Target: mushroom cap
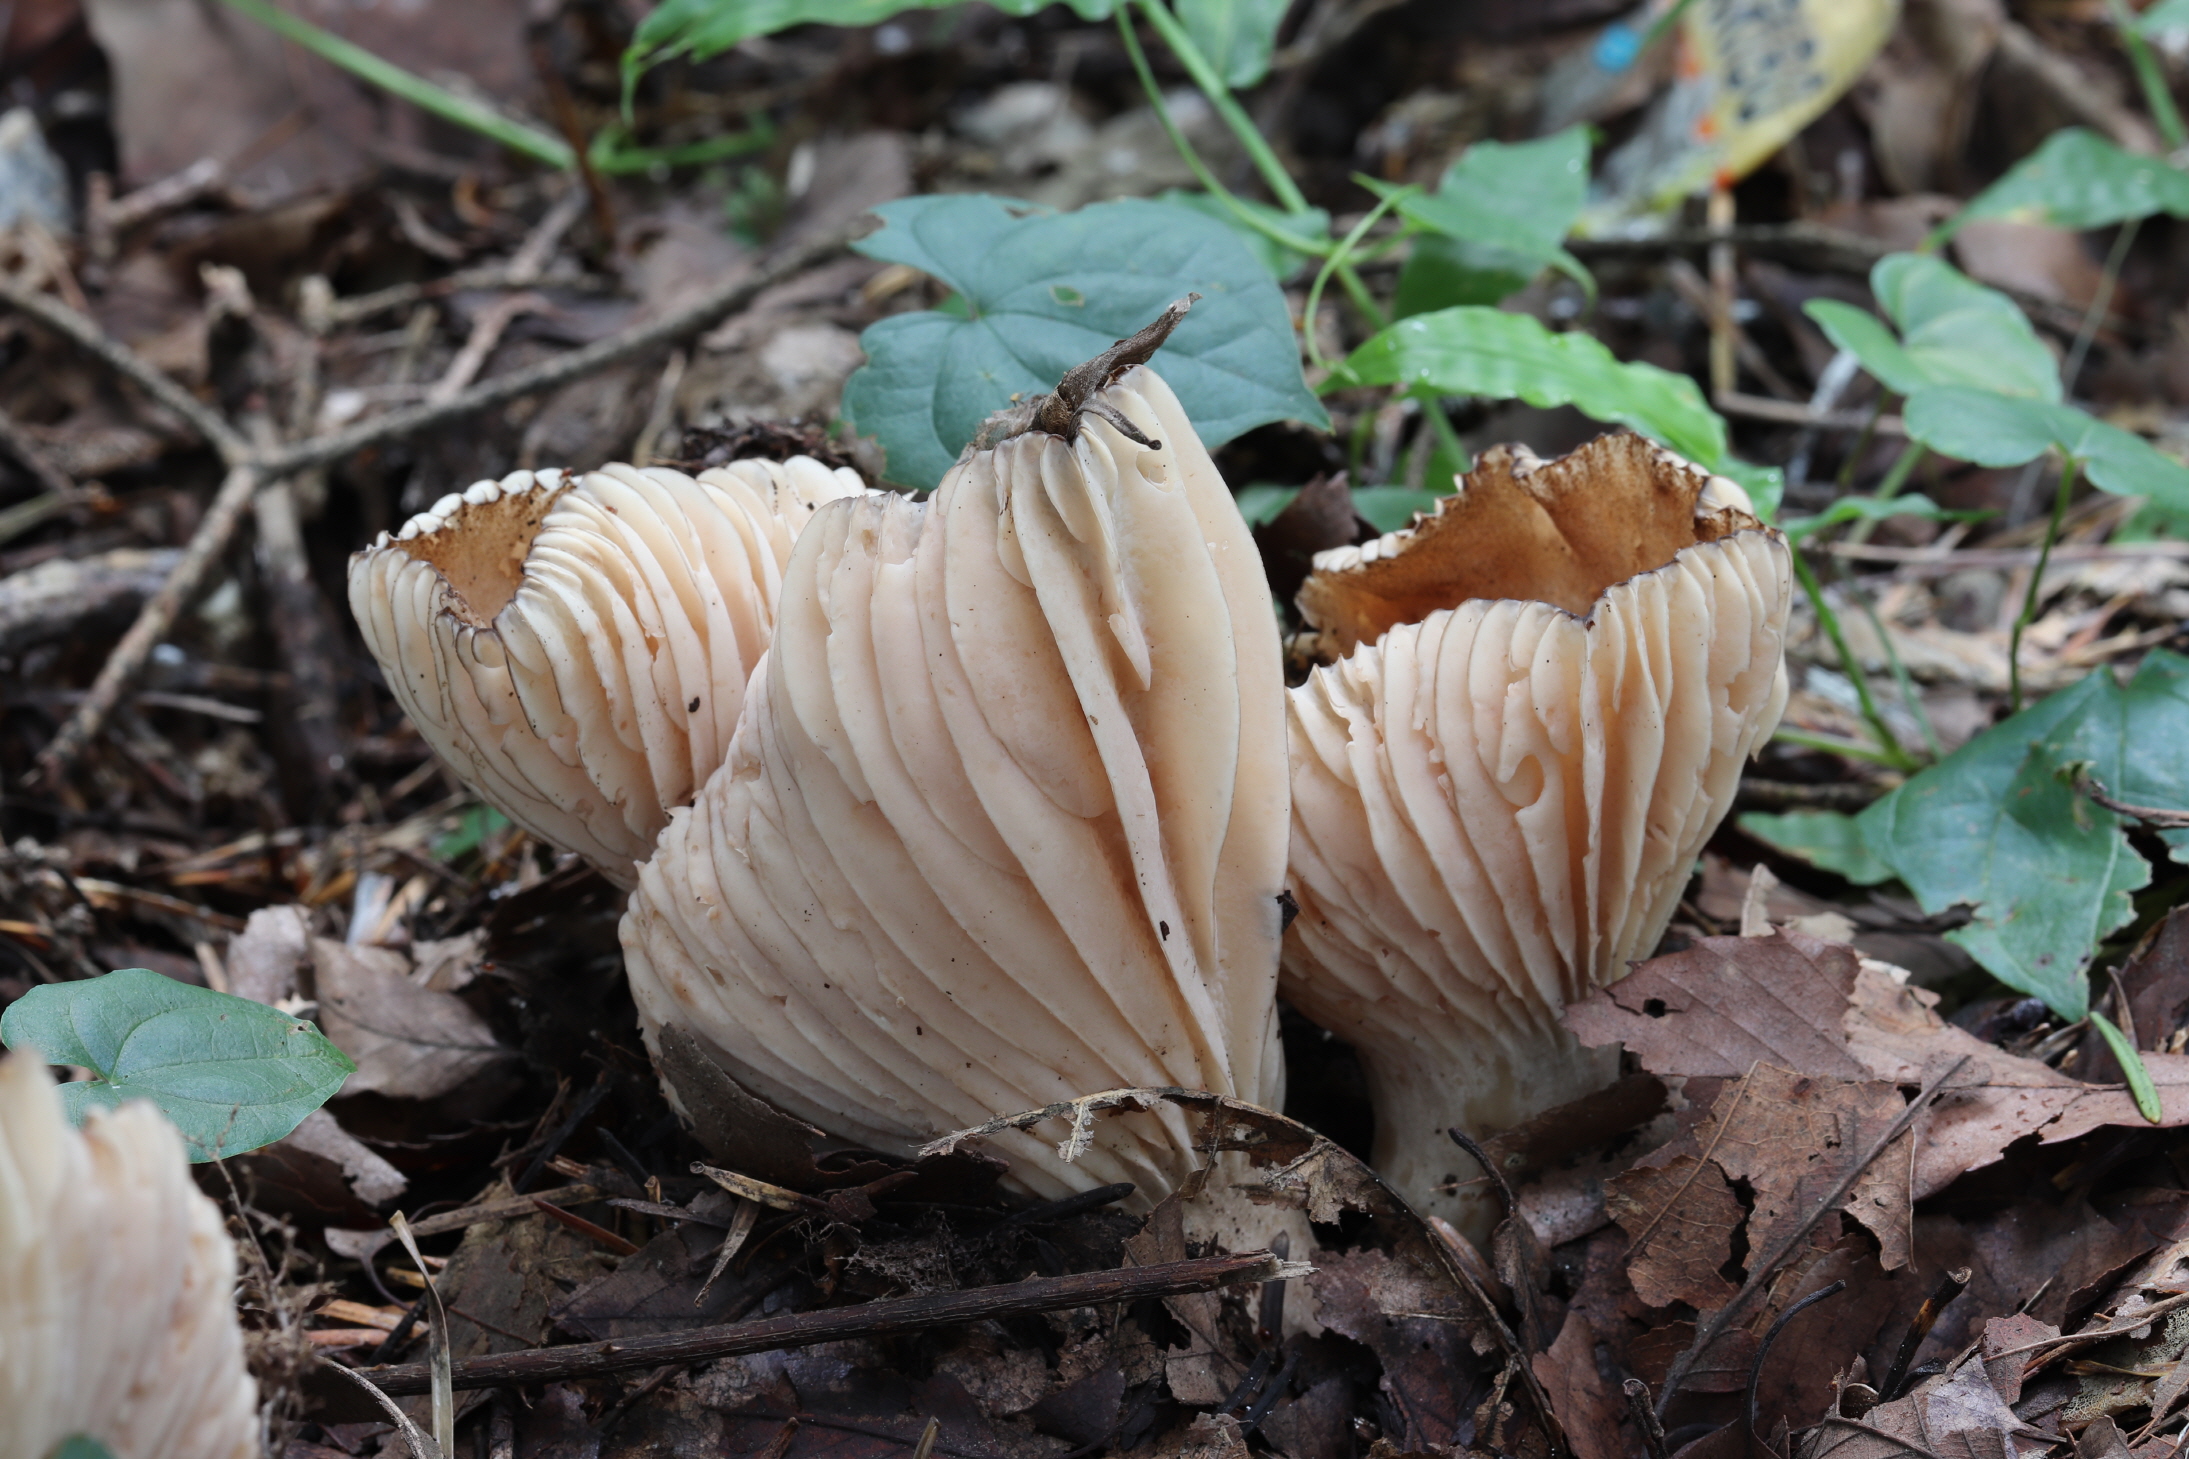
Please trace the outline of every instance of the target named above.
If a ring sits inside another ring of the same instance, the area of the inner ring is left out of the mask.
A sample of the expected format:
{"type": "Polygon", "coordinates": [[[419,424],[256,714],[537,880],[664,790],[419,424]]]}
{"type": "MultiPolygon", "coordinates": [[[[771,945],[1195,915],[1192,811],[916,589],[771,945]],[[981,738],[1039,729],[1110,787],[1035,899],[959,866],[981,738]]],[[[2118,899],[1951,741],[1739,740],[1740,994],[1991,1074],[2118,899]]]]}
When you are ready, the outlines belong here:
{"type": "Polygon", "coordinates": [[[1378,1168],[1416,1203],[1442,1214],[1466,1214],[1439,1186],[1470,1171],[1442,1130],[1455,1123],[1482,1137],[1587,1091],[1611,1071],[1563,1030],[1561,1011],[1651,951],[1668,922],[1702,845],[1730,807],[1744,762],[1774,730],[1787,696],[1782,644],[1793,586],[1786,541],[1754,519],[1740,490],[1634,435],[1615,435],[1548,463],[1521,451],[1490,451],[1438,514],[1364,547],[1321,554],[1299,601],[1312,622],[1352,650],[1289,692],[1292,817],[1291,885],[1301,910],[1286,939],[1282,993],[1302,1012],[1360,1049],[1378,1105],[1378,1168]]]}
{"type": "Polygon", "coordinates": [[[670,469],[611,465],[574,480],[557,471],[518,472],[449,496],[351,559],[351,608],[396,697],[431,746],[470,789],[536,836],[581,855],[626,888],[666,820],[720,764],[742,708],[748,677],[770,642],[781,573],[797,535],[822,503],[867,491],[856,474],[797,456],[786,462],[741,461],[692,477],[670,469]]]}
{"type": "Polygon", "coordinates": [[[248,1374],[234,1302],[237,1260],[217,1206],[195,1187],[179,1133],[148,1103],[90,1112],[81,1131],[72,1128],[42,1058],[20,1049],[0,1057],[0,1455],[45,1456],[70,1435],[87,1432],[120,1459],[248,1459],[260,1452],[256,1385],[248,1374]]]}
{"type": "MultiPolygon", "coordinates": [[[[1149,450],[1090,412],[1072,440],[1034,431],[962,457],[928,502],[886,496],[830,504],[816,516],[787,568],[777,636],[725,765],[661,835],[621,926],[631,984],[650,1041],[671,1024],[700,1039],[747,1090],[836,1137],[893,1152],[1000,1115],[1123,1086],[1189,1086],[1272,1103],[1282,1084],[1273,1001],[1287,832],[1280,650],[1256,551],[1223,483],[1167,385],[1137,366],[1096,397],[1161,446],[1149,450]]],[[[998,1138],[1021,1186],[1048,1195],[1124,1179],[1155,1200],[1194,1167],[1187,1128],[1173,1110],[1109,1121],[1076,1165],[1036,1136],[998,1138]]]]}

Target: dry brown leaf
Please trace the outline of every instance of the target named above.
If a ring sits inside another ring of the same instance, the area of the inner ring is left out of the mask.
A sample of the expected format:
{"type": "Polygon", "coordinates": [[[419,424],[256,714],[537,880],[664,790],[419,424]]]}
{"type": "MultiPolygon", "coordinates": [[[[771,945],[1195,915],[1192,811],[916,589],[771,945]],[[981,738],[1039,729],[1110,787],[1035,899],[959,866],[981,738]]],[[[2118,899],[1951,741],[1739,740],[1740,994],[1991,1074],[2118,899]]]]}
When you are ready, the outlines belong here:
{"type": "Polygon", "coordinates": [[[1383,1366],[1382,1387],[1408,1432],[1391,1436],[1411,1451],[1446,1442],[1463,1418],[1462,1403],[1481,1366],[1467,1336],[1476,1323],[1453,1291],[1423,1274],[1414,1264],[1371,1249],[1339,1254],[1316,1252],[1316,1272],[1308,1281],[1318,1300],[1318,1315],[1325,1327],[1372,1349],[1383,1366]]]}
{"type": "Polygon", "coordinates": [[[1809,1075],[1861,1080],[1871,1073],[1849,1051],[1843,1023],[1860,965],[1852,948],[1785,933],[1763,938],[1705,937],[1686,950],[1639,964],[1632,974],[1567,1009],[1566,1023],[1586,1045],[1623,1041],[1653,1073],[1738,1078],[1759,1060],[1809,1075]]]}
{"type": "MultiPolygon", "coordinates": [[[[1814,1077],[1878,1080],[1917,1087],[1961,1058],[1967,1061],[1918,1124],[1911,1197],[1920,1201],[1971,1169],[1991,1164],[2015,1141],[2035,1133],[2048,1145],[2109,1125],[2139,1126],[2143,1120],[2124,1086],[2085,1084],[2042,1063],[2006,1053],[1937,1017],[1935,995],[1899,982],[1884,965],[1863,961],[1847,946],[1781,930],[1766,938],[1705,938],[1681,952],[1640,964],[1631,976],[1568,1008],[1567,1025],[1592,1046],[1623,1040],[1647,1069],[1660,1075],[1736,1077],[1758,1059],[1814,1077]]],[[[2189,1056],[2146,1054],[2167,1126],[2189,1124],[2189,1056]]]]}
{"type": "Polygon", "coordinates": [[[1744,1218],[1741,1206],[1717,1165],[1694,1154],[1681,1154],[1659,1167],[1638,1166],[1606,1182],[1606,1205],[1615,1222],[1630,1234],[1629,1275],[1636,1294],[1651,1307],[1683,1302],[1705,1311],[1724,1306],[1737,1289],[1719,1270],[1731,1259],[1731,1237],[1744,1218]]]}
{"type": "Polygon", "coordinates": [[[1596,1364],[1596,1336],[1583,1316],[1570,1313],[1549,1350],[1535,1355],[1531,1362],[1577,1459],[1620,1459],[1629,1451],[1618,1422],[1622,1404],[1615,1400],[1596,1364]]]}
{"type": "Polygon", "coordinates": [[[1995,1387],[1983,1364],[1971,1360],[1932,1378],[1908,1395],[1870,1410],[1859,1422],[1832,1416],[1813,1432],[1800,1452],[1800,1459],[1905,1459],[1911,1452],[1932,1455],[1939,1459],[2015,1459],[2014,1433],[2033,1433],[2017,1419],[1995,1387]]]}
{"type": "Polygon", "coordinates": [[[328,1036],[359,1065],[345,1086],[346,1094],[372,1092],[422,1100],[448,1093],[511,1052],[497,1043],[485,1021],[457,996],[421,987],[411,980],[409,959],[399,952],[371,947],[352,948],[325,938],[313,940],[313,964],[322,1025],[328,1036]]]}
{"type": "MultiPolygon", "coordinates": [[[[1693,1135],[1730,1178],[1748,1180],[1756,1195],[1749,1225],[1749,1245],[1755,1251],[1771,1250],[1841,1181],[1850,1163],[1863,1158],[1906,1106],[1893,1084],[1813,1078],[1764,1063],[1724,1093],[1693,1135]]],[[[1877,1235],[1885,1270],[1907,1265],[1912,1240],[1907,1136],[1903,1136],[1868,1166],[1843,1208],[1877,1235]]]]}

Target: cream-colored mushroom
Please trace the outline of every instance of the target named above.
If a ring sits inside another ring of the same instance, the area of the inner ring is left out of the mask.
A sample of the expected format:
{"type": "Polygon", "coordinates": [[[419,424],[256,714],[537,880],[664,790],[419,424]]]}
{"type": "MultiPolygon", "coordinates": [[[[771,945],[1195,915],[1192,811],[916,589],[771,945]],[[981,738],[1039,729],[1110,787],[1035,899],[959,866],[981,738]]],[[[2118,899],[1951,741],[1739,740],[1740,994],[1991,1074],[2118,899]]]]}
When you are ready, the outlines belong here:
{"type": "Polygon", "coordinates": [[[247,1371],[234,1301],[236,1257],[216,1205],[195,1187],[180,1134],[148,1103],[91,1112],[81,1132],[71,1127],[42,1058],[23,1050],[0,1056],[0,1454],[42,1459],[73,1434],[89,1434],[120,1459],[245,1459],[260,1453],[256,1387],[247,1371]]]}
{"type": "Polygon", "coordinates": [[[823,503],[867,490],[854,473],[797,456],[786,462],[739,461],[692,478],[674,470],[612,465],[574,480],[557,471],[518,472],[450,496],[351,559],[351,607],[394,695],[438,755],[483,799],[552,845],[577,852],[627,888],[667,819],[721,763],[742,706],[748,677],[769,644],[783,565],[800,530],[823,503]]]}
{"type": "MultiPolygon", "coordinates": [[[[1256,551],[1223,483],[1171,392],[1151,370],[1134,366],[1090,399],[1061,392],[1025,415],[1053,422],[964,455],[928,502],[890,496],[829,504],[816,516],[788,566],[776,638],[725,766],[665,830],[622,923],[631,986],[650,1040],[672,1025],[697,1036],[743,1087],[834,1136],[892,1152],[999,1115],[1123,1086],[1189,1086],[1274,1104],[1282,1083],[1273,1004],[1287,829],[1280,648],[1256,551]]],[[[1163,1112],[1104,1121],[1078,1164],[1066,1164],[1049,1138],[1013,1133],[997,1140],[1022,1188],[1049,1195],[1122,1179],[1159,1198],[1197,1165],[1183,1120],[1163,1112]]]]}
{"type": "Polygon", "coordinates": [[[1752,517],[1745,493],[1633,435],[1614,435],[1553,462],[1508,449],[1487,453],[1436,515],[1401,533],[1322,555],[1298,598],[1305,614],[1345,656],[1290,692],[1293,890],[1301,909],[1285,941],[1283,996],[1362,1055],[1377,1116],[1375,1165],[1413,1203],[1483,1236],[1492,1211],[1448,1127],[1484,1138],[1609,1081],[1617,1050],[1584,1051],[1560,1023],[1562,1007],[1619,976],[1660,939],[1704,842],[1730,807],[1743,764],[1776,727],[1787,693],[1781,646],[1792,592],[1787,543],[1752,517]]]}

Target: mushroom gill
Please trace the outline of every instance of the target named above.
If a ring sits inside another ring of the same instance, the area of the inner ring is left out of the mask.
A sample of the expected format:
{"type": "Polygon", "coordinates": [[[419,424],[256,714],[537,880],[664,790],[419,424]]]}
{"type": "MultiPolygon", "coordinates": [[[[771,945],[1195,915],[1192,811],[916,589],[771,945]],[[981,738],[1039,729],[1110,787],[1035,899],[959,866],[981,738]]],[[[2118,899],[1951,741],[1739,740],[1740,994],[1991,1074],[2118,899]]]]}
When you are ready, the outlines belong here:
{"type": "MultiPolygon", "coordinates": [[[[1287,830],[1280,650],[1256,551],[1223,483],[1167,385],[1133,365],[1093,395],[1045,397],[1019,416],[1053,423],[965,453],[929,501],[881,496],[831,504],[818,513],[787,567],[777,636],[725,765],[665,830],[621,927],[631,984],[650,1042],[672,1027],[694,1035],[741,1086],[835,1137],[894,1153],[990,1117],[1123,1086],[1187,1086],[1274,1104],[1282,1084],[1273,1005],[1287,830]]],[[[1196,1167],[1183,1118],[1161,1111],[1108,1121],[1076,1165],[1033,1134],[997,1137],[1019,1186],[1046,1196],[1125,1179],[1152,1201],[1196,1167]]]]}
{"type": "Polygon", "coordinates": [[[743,703],[748,677],[769,644],[783,565],[800,530],[823,503],[867,490],[854,473],[797,456],[786,462],[741,461],[691,477],[669,469],[612,465],[574,480],[557,471],[519,472],[448,497],[351,559],[351,608],[392,690],[434,751],[483,799],[547,842],[578,853],[626,888],[668,817],[722,761],[743,703]]]}
{"type": "Polygon", "coordinates": [[[1650,953],[1667,924],[1702,845],[1730,807],[1744,762],[1774,730],[1787,697],[1782,645],[1791,596],[1791,559],[1784,537],[1756,521],[1741,490],[1628,433],[1546,463],[1519,449],[1489,451],[1437,514],[1365,546],[1325,552],[1298,597],[1304,614],[1345,656],[1289,692],[1293,809],[1290,884],[1301,910],[1286,938],[1281,993],[1304,1014],[1354,1045],[1364,1062],[1378,1123],[1374,1164],[1413,1203],[1483,1237],[1490,1212],[1447,1128],[1484,1138],[1609,1081],[1617,1050],[1585,1051],[1561,1024],[1561,1010],[1650,953]]]}
{"type": "Polygon", "coordinates": [[[42,1057],[22,1050],[0,1056],[0,1455],[46,1456],[72,1434],[89,1434],[120,1459],[247,1459],[259,1452],[257,1390],[246,1369],[234,1302],[235,1254],[217,1207],[195,1187],[179,1133],[148,1103],[90,1112],[81,1131],[71,1128],[42,1057]]]}

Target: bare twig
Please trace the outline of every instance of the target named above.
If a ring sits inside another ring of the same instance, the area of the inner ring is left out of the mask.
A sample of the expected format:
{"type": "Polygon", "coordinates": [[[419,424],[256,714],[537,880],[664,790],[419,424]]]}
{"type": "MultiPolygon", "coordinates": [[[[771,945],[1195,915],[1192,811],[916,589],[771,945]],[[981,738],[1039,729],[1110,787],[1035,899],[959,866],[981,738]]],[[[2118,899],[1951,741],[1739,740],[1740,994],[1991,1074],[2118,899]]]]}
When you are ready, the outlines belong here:
{"type": "Polygon", "coordinates": [[[509,279],[520,286],[540,279],[563,237],[587,209],[589,198],[584,188],[569,187],[551,205],[511,257],[508,266],[509,279]]]}
{"type": "Polygon", "coordinates": [[[79,486],[71,477],[56,466],[40,444],[7,412],[0,410],[0,446],[32,475],[45,492],[52,495],[74,498],[82,495],[79,486]]]}
{"type": "Polygon", "coordinates": [[[1517,1371],[1556,1454],[1570,1455],[1574,1452],[1563,1431],[1562,1425],[1517,1335],[1505,1321],[1493,1298],[1483,1289],[1459,1251],[1459,1245],[1468,1239],[1439,1217],[1427,1217],[1428,1227],[1446,1249],[1446,1267],[1460,1282],[1491,1325],[1493,1333],[1508,1357],[1508,1371],[1517,1371]]]}
{"type": "Polygon", "coordinates": [[[2072,785],[2074,790],[2100,806],[2152,828],[2162,830],[2189,828],[2189,810],[2160,808],[2132,804],[2112,797],[2102,782],[2089,773],[2088,764],[2082,764],[2075,767],[2072,785]]]}
{"type": "Polygon", "coordinates": [[[26,289],[0,275],[0,302],[34,319],[66,337],[139,386],[161,404],[183,418],[233,469],[251,458],[251,447],[240,432],[170,377],[109,336],[93,319],[61,302],[26,289]]]}
{"type": "MultiPolygon", "coordinates": [[[[1462,1128],[1452,1127],[1447,1130],[1448,1137],[1472,1158],[1499,1190],[1503,1203],[1505,1219],[1514,1223],[1514,1235],[1525,1257],[1536,1256],[1531,1231],[1527,1228],[1515,1192],[1502,1167],[1462,1128]]],[[[1512,1289],[1513,1300],[1522,1320],[1522,1335],[1530,1353],[1542,1350],[1549,1341],[1539,1309],[1536,1271],[1524,1269],[1501,1274],[1512,1289]]]]}
{"type": "Polygon", "coordinates": [[[0,545],[35,529],[53,518],[64,514],[95,499],[94,494],[88,492],[44,493],[0,509],[0,545]]]}
{"type": "Polygon", "coordinates": [[[676,397],[689,361],[688,351],[679,348],[671,354],[658,380],[647,419],[638,436],[632,452],[632,464],[642,468],[657,463],[659,443],[675,422],[676,397]]]}
{"type": "Polygon", "coordinates": [[[1768,1251],[1750,1260],[1748,1279],[1729,1302],[1698,1325],[1697,1333],[1689,1348],[1675,1359],[1667,1373],[1656,1404],[1660,1418],[1695,1363],[1765,1287],[1778,1267],[1828,1213],[1837,1210],[1866,1170],[1897,1139],[1904,1134],[1971,1059],[1964,1054],[1928,1083],[1883,1133],[1844,1171],[1840,1179],[1768,1251]]]}
{"type": "MultiPolygon", "coordinates": [[[[2133,1311],[2104,1326],[2072,1334],[2061,1334],[1993,1352],[1983,1353],[1986,1364],[2000,1358],[2085,1344],[2134,1332],[2161,1316],[2189,1305],[2189,1292],[2168,1297],[2133,1311]]],[[[1955,1366],[1975,1353],[1973,1348],[1956,1361],[1955,1366]]],[[[2031,1304],[2025,1302],[2023,1311],[2031,1304]]]]}
{"type": "Polygon", "coordinates": [[[1750,1436],[1767,1449],[1769,1445],[1758,1432],[1760,1380],[1764,1365],[1775,1342],[1792,1319],[1805,1310],[1845,1290],[1848,1283],[1842,1278],[1806,1295],[1791,1306],[1775,1320],[1759,1345],[1752,1364],[1746,1391],[1745,1418],[1750,1436]]]}
{"type": "MultiPolygon", "coordinates": [[[[454,1365],[453,1386],[462,1389],[523,1385],[837,1341],[973,1323],[1012,1315],[1136,1301],[1145,1297],[1180,1295],[1270,1279],[1285,1271],[1285,1264],[1264,1251],[1022,1281],[968,1290],[884,1300],[763,1320],[473,1358],[454,1365]]],[[[427,1392],[430,1374],[423,1363],[367,1370],[367,1375],[383,1391],[397,1396],[427,1392]]]]}
{"type": "MultiPolygon", "coordinates": [[[[542,1199],[573,1207],[600,1198],[600,1190],[588,1185],[573,1185],[540,1192],[536,1195],[518,1195],[487,1201],[410,1222],[413,1235],[423,1237],[467,1229],[471,1225],[523,1216],[535,1211],[534,1200],[542,1199]]],[[[382,1229],[350,1233],[357,1245],[340,1247],[341,1254],[368,1264],[381,1249],[395,1241],[393,1230],[382,1229]]]]}
{"type": "Polygon", "coordinates": [[[672,313],[535,366],[496,377],[443,404],[415,406],[284,447],[260,463],[270,476],[330,462],[357,451],[556,388],[707,329],[778,283],[841,254],[858,234],[847,231],[798,246],[742,277],[724,283],[672,313]]]}
{"type": "Polygon", "coordinates": [[[166,211],[183,206],[212,191],[220,183],[225,171],[224,164],[207,156],[163,178],[157,179],[115,199],[106,207],[102,225],[117,234],[166,211]]]}
{"type": "Polygon", "coordinates": [[[523,314],[543,312],[551,307],[546,299],[536,292],[528,291],[505,296],[479,313],[466,340],[441,377],[427,392],[426,403],[429,407],[443,405],[457,398],[475,379],[511,324],[523,314]]]}
{"type": "Polygon", "coordinates": [[[1714,397],[1714,405],[1726,415],[1816,429],[1850,431],[1873,429],[1875,434],[1898,439],[1906,436],[1905,420],[1897,415],[1879,415],[1874,418],[1866,411],[1814,411],[1807,404],[1736,392],[1725,392],[1714,397]]]}
{"type": "Polygon", "coordinates": [[[1878,1402],[1888,1402],[1898,1397],[1914,1358],[1945,1308],[1967,1287],[1972,1276],[1971,1268],[1965,1267],[1947,1273],[1921,1306],[1882,1380],[1877,1386],[1878,1402]]]}
{"type": "Polygon", "coordinates": [[[664,316],[533,367],[495,378],[449,399],[392,412],[346,429],[257,452],[235,427],[79,312],[0,277],[0,301],[66,336],[188,421],[221,456],[229,472],[174,570],[112,652],[83,704],[38,758],[31,780],[59,777],[101,730],[119,700],[232,539],[240,516],[259,488],[363,449],[553,389],[706,329],[771,287],[844,251],[864,225],[802,245],[664,316]]]}
{"type": "Polygon", "coordinates": [[[227,547],[242,516],[265,477],[258,467],[241,464],[232,466],[184,552],[159,590],[150,598],[108,658],[80,706],[40,754],[25,783],[57,780],[104,726],[122,696],[227,547]]]}
{"type": "Polygon", "coordinates": [[[1631,1416],[1642,1437],[1650,1459],[1667,1459],[1665,1432],[1654,1410],[1648,1384],[1639,1378],[1627,1377],[1623,1385],[1623,1391],[1627,1397],[1631,1416]]]}
{"type": "Polygon", "coordinates": [[[612,281],[604,276],[576,271],[522,273],[516,261],[456,271],[428,281],[395,285],[365,294],[330,300],[324,307],[323,319],[327,328],[358,323],[373,316],[409,305],[462,292],[527,287],[603,292],[612,288],[612,281]]]}

